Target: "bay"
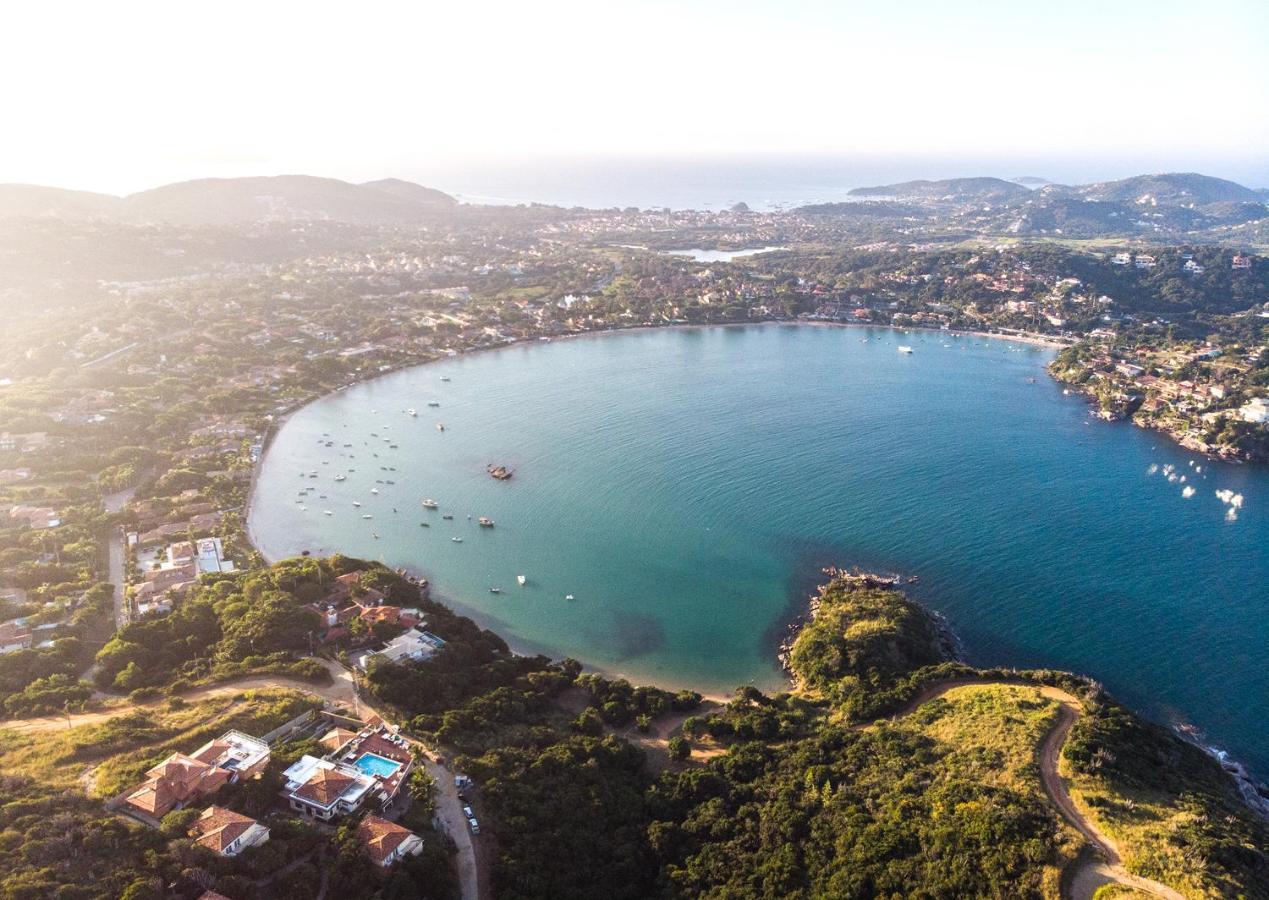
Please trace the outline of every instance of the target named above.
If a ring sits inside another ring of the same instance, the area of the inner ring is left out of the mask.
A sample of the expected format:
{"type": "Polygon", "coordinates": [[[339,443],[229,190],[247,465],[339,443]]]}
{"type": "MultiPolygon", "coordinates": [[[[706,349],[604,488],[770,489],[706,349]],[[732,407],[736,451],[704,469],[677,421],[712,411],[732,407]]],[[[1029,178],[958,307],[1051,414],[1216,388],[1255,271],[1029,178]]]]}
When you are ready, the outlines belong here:
{"type": "Polygon", "coordinates": [[[398,372],[341,391],[297,411],[279,430],[262,464],[250,511],[252,536],[267,557],[342,552],[424,572],[440,598],[494,628],[520,648],[573,657],[633,679],[719,692],[749,682],[768,689],[782,684],[773,653],[784,622],[801,611],[824,566],[832,564],[917,574],[913,595],[948,616],[975,664],[1056,667],[1091,674],[1122,700],[1162,722],[1187,721],[1263,774],[1269,769],[1269,477],[1263,469],[1203,460],[1149,431],[1093,420],[1083,399],[1066,395],[1043,371],[1053,351],[999,340],[880,329],[769,325],[710,329],[664,329],[519,345],[398,372]],[[1243,494],[1243,507],[1231,522],[1216,490],[1243,494]],[[485,473],[489,463],[511,466],[516,476],[503,483],[485,473]],[[439,501],[437,512],[420,508],[423,496],[439,501]],[[479,528],[477,516],[493,517],[496,528],[479,528]],[[1177,482],[1155,469],[1172,465],[1177,482]]]}

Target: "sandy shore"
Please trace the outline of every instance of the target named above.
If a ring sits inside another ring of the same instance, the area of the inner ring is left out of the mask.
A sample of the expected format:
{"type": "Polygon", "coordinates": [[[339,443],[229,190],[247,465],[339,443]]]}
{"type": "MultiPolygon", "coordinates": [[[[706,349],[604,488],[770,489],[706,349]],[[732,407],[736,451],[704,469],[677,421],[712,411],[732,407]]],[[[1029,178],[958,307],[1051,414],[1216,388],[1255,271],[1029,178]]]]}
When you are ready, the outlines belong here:
{"type": "MultiPolygon", "coordinates": [[[[781,321],[711,324],[681,324],[645,326],[553,336],[550,342],[606,337],[634,332],[658,331],[666,329],[687,330],[765,326],[805,326],[868,329],[882,328],[899,332],[912,332],[1002,340],[1058,349],[1067,345],[1041,336],[1017,336],[985,332],[951,331],[914,326],[904,327],[842,322],[791,320],[781,321]]],[[[290,418],[308,406],[347,388],[342,388],[306,400],[275,419],[265,439],[260,458],[254,466],[245,505],[244,532],[247,541],[268,565],[280,559],[264,552],[254,532],[251,514],[255,503],[258,479],[275,436],[290,418]]],[[[480,625],[499,634],[512,650],[519,655],[559,655],[556,651],[521,639],[505,631],[509,626],[492,616],[463,602],[437,594],[433,598],[480,625]]],[[[624,678],[634,683],[648,684],[670,690],[697,688],[644,677],[583,661],[587,670],[612,678],[624,678]]],[[[409,369],[440,363],[457,357],[445,356],[430,360],[424,360],[372,376],[347,387],[353,387],[409,369]]],[[[462,352],[460,357],[549,342],[529,339],[491,347],[476,348],[462,352]]],[[[402,570],[433,585],[431,577],[421,569],[405,565],[402,570]]],[[[707,699],[726,704],[730,698],[717,692],[701,694],[707,699]]]]}

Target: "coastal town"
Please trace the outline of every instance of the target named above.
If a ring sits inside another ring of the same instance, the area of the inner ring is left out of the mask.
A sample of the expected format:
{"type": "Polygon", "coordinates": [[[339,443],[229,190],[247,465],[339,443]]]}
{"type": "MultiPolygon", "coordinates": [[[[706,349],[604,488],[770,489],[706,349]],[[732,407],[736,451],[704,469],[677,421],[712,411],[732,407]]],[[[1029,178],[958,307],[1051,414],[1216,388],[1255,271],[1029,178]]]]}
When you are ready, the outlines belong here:
{"type": "MultiPolygon", "coordinates": [[[[272,845],[302,893],[337,876],[317,868],[316,835],[357,846],[374,867],[422,880],[449,864],[450,842],[485,880],[491,867],[467,775],[440,762],[466,739],[470,710],[451,712],[429,688],[408,699],[399,692],[418,664],[469,656],[484,665],[514,668],[504,645],[430,601],[427,580],[345,561],[301,560],[294,569],[269,567],[248,539],[244,519],[256,469],[278,426],[293,411],[316,398],[398,369],[517,344],[638,328],[779,323],[915,330],[1041,342],[1059,349],[1050,372],[1070,390],[1088,396],[1098,417],[1159,429],[1193,451],[1252,463],[1269,461],[1269,260],[1244,245],[1099,241],[1081,244],[997,233],[997,218],[955,213],[928,222],[878,209],[692,212],[523,208],[469,211],[419,227],[361,228],[314,222],[243,227],[263,247],[285,241],[304,250],[226,264],[210,237],[174,227],[145,235],[154,259],[116,277],[24,271],[3,289],[15,311],[0,341],[0,715],[9,719],[69,716],[105,703],[150,703],[247,675],[328,683],[332,666],[355,687],[338,701],[261,720],[260,734],[235,727],[169,747],[95,806],[228,860],[272,845]],[[46,308],[26,311],[23,300],[37,283],[60,297],[46,308]],[[371,701],[412,713],[390,722],[357,710],[371,701]],[[438,799],[451,807],[446,826],[433,821],[438,799]]],[[[573,724],[599,733],[700,701],[649,694],[596,703],[573,724]]],[[[548,693],[614,690],[537,662],[531,673],[548,693]]],[[[121,239],[114,224],[41,221],[26,228],[70,231],[109,243],[121,239]]],[[[511,478],[511,469],[490,466],[493,478],[511,478]]],[[[224,864],[237,878],[259,875],[224,864]]]]}

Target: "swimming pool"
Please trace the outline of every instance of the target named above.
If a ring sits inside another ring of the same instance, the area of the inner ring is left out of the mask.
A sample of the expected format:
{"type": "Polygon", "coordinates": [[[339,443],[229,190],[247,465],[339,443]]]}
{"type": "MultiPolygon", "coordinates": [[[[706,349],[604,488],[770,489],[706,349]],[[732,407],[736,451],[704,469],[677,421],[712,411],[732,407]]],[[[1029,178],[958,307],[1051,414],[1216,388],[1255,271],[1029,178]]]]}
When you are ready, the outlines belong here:
{"type": "Polygon", "coordinates": [[[390,759],[371,753],[364,753],[353,763],[359,770],[366,774],[380,778],[388,778],[401,768],[401,764],[390,759]]]}

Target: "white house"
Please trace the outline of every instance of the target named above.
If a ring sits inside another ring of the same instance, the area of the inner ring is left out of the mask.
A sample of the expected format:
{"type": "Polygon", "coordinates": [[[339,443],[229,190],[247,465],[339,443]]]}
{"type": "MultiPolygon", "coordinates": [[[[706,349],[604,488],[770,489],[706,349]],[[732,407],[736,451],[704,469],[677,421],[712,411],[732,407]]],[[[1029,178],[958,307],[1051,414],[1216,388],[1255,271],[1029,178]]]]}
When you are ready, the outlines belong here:
{"type": "Polygon", "coordinates": [[[305,755],[283,773],[286,783],[283,793],[292,809],[319,820],[328,821],[357,810],[378,784],[375,779],[354,766],[305,755]]]}
{"type": "Polygon", "coordinates": [[[1239,411],[1242,418],[1245,422],[1257,424],[1266,424],[1269,420],[1269,404],[1264,397],[1258,397],[1247,402],[1239,411]]]}

